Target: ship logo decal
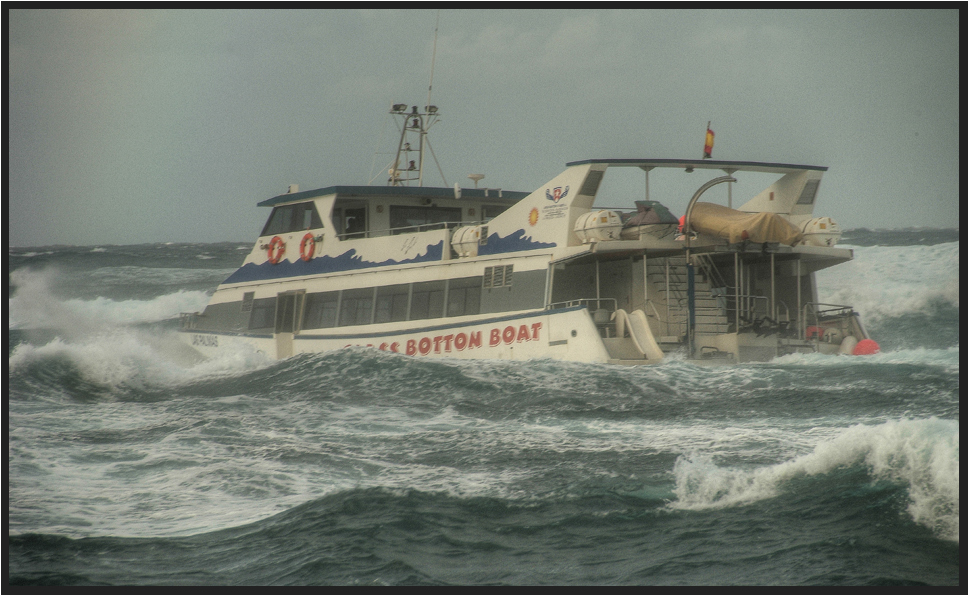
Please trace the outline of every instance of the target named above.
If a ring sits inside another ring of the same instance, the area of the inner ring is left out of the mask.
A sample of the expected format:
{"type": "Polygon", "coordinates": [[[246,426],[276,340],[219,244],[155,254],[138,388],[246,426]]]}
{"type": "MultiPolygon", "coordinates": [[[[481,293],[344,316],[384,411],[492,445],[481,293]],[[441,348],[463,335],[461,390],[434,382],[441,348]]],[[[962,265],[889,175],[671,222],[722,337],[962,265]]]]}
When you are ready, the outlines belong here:
{"type": "Polygon", "coordinates": [[[553,188],[550,193],[549,189],[546,189],[546,198],[551,201],[557,203],[568,195],[570,188],[569,186],[566,186],[563,191],[562,187],[557,187],[553,188]]]}

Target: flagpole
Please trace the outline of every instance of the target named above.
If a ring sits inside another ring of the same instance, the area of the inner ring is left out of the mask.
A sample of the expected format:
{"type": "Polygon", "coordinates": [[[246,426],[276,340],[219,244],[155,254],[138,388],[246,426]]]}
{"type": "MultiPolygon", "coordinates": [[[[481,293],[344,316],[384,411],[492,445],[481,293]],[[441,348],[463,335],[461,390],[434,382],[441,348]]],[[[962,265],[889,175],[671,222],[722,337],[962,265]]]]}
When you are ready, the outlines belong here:
{"type": "MultiPolygon", "coordinates": [[[[710,128],[712,121],[708,121],[707,127],[706,128],[704,132],[704,138],[706,139],[709,134],[710,128]]],[[[705,159],[709,157],[706,152],[705,149],[703,154],[702,159],[705,159]]]]}

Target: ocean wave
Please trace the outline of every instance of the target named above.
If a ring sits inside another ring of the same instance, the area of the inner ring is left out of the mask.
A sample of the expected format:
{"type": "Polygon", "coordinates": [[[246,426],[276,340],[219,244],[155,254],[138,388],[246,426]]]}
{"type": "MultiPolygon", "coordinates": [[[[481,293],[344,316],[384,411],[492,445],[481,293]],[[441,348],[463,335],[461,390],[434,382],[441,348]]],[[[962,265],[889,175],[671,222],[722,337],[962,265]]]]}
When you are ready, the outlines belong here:
{"type": "Polygon", "coordinates": [[[93,385],[95,394],[123,392],[135,389],[142,391],[163,391],[171,387],[236,376],[273,364],[263,353],[245,345],[223,350],[217,357],[202,359],[171,330],[124,328],[117,328],[90,335],[65,337],[57,336],[40,345],[22,343],[16,346],[8,357],[8,377],[15,379],[20,375],[43,377],[57,395],[71,385],[60,378],[49,378],[52,364],[67,363],[68,369],[62,373],[93,385]]]}
{"type": "Polygon", "coordinates": [[[958,308],[960,297],[960,242],[951,242],[942,244],[919,246],[881,246],[853,247],[855,260],[817,272],[817,278],[819,299],[823,302],[852,305],[865,319],[873,321],[913,313],[931,312],[934,304],[941,302],[958,308]]]}
{"type": "Polygon", "coordinates": [[[8,299],[8,329],[59,329],[70,335],[81,333],[90,334],[106,327],[138,323],[158,322],[176,317],[179,313],[201,311],[209,301],[209,295],[203,291],[179,290],[147,300],[130,299],[118,300],[102,297],[86,300],[78,298],[59,298],[52,288],[57,284],[58,273],[52,270],[38,272],[21,269],[11,272],[10,278],[16,289],[12,297],[8,299]]]}
{"type": "Polygon", "coordinates": [[[931,418],[922,420],[899,420],[872,426],[858,425],[848,428],[835,438],[820,442],[812,452],[775,465],[750,469],[717,466],[709,456],[697,453],[679,456],[674,467],[676,501],[669,506],[674,509],[702,509],[740,506],[782,495],[791,480],[828,474],[846,466],[863,465],[871,478],[901,484],[907,488],[909,500],[907,511],[915,522],[931,529],[937,537],[959,542],[960,479],[958,422],[931,418]]]}

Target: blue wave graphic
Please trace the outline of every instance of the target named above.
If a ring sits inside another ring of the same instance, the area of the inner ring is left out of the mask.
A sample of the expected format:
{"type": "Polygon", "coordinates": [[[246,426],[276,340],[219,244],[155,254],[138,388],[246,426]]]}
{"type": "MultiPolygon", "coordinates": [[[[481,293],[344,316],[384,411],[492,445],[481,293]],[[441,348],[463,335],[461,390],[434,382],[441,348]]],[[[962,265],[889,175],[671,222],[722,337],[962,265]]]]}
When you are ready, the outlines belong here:
{"type": "Polygon", "coordinates": [[[555,243],[548,243],[532,240],[531,237],[525,237],[525,229],[519,229],[503,238],[496,233],[489,235],[485,245],[479,246],[478,255],[490,255],[547,248],[553,248],[558,245],[555,243]]]}
{"type": "Polygon", "coordinates": [[[399,260],[389,259],[379,262],[365,260],[357,254],[356,249],[352,249],[336,257],[326,255],[307,261],[298,260],[294,262],[283,261],[275,265],[267,262],[258,265],[249,263],[241,267],[222,283],[237,283],[294,277],[373,268],[442,260],[443,241],[436,244],[427,246],[426,252],[411,259],[399,260]]]}

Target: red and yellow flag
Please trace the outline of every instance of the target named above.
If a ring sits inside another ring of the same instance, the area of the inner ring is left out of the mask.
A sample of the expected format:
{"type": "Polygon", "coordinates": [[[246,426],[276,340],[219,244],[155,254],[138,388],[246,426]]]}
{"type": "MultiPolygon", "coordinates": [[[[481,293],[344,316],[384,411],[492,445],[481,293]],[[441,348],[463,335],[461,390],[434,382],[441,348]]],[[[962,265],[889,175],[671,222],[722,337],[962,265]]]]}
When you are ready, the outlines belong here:
{"type": "Polygon", "coordinates": [[[711,130],[708,125],[706,132],[706,134],[703,159],[711,158],[712,151],[714,143],[714,131],[711,130]]]}

